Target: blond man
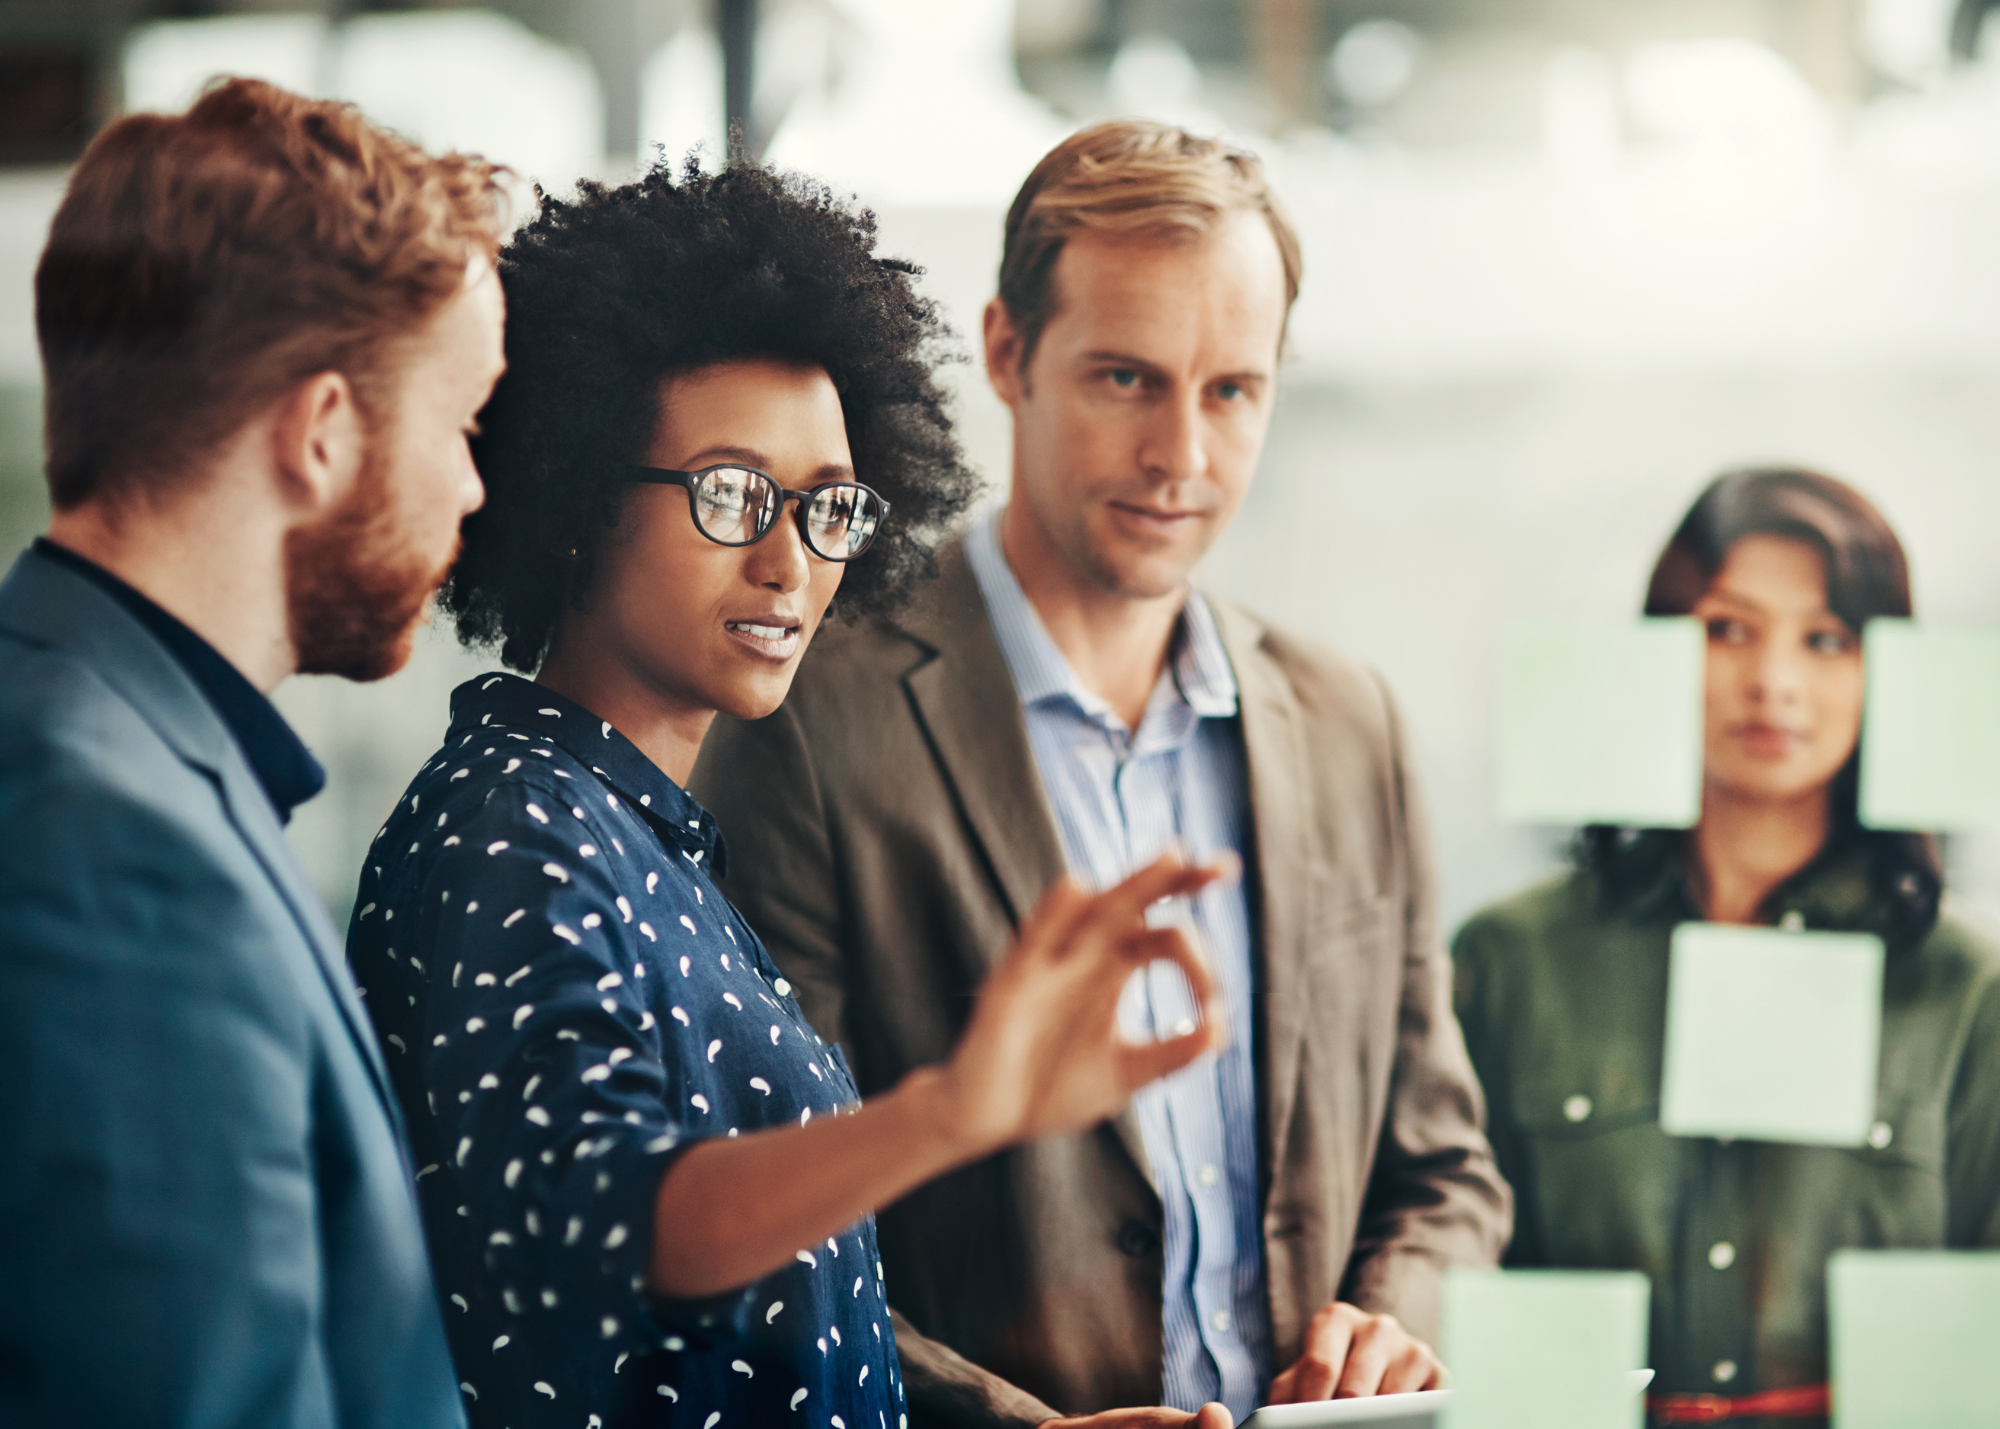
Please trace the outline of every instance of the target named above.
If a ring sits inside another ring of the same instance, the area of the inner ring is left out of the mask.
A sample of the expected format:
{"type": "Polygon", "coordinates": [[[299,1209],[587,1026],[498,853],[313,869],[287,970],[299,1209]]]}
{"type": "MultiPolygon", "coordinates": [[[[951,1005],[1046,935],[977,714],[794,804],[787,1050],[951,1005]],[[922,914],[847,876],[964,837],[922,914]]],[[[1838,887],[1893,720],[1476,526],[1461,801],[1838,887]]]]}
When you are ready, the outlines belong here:
{"type": "MultiPolygon", "coordinates": [[[[1183,1411],[1218,1400],[1239,1418],[1258,1404],[1433,1388],[1444,1374],[1431,1348],[1445,1267],[1495,1262],[1508,1234],[1511,1202],[1482,1133],[1483,1105],[1450,1009],[1446,957],[1435,926],[1428,850],[1398,714],[1381,680],[1366,668],[1197,589],[1189,575],[1244,500],[1271,417],[1285,323],[1300,282],[1300,247],[1253,157],[1165,126],[1117,121],[1072,136],[1037,165],[1008,213],[999,289],[983,325],[989,379],[1014,419],[1010,501],[942,555],[940,577],[911,614],[824,641],[775,716],[712,732],[695,786],[732,836],[729,885],[827,1037],[845,1045],[866,1092],[945,1055],[1008,933],[1061,871],[1104,886],[1169,846],[1243,858],[1247,878],[1188,909],[1229,997],[1229,1049],[1158,1086],[1090,1135],[1014,1150],[931,1185],[880,1217],[911,1401],[961,1423],[1017,1423],[1158,1403],[1183,1411]]],[[[1126,987],[1120,1011],[1134,1031],[1171,1035],[1196,1013],[1178,974],[1145,974],[1126,987]]]]}

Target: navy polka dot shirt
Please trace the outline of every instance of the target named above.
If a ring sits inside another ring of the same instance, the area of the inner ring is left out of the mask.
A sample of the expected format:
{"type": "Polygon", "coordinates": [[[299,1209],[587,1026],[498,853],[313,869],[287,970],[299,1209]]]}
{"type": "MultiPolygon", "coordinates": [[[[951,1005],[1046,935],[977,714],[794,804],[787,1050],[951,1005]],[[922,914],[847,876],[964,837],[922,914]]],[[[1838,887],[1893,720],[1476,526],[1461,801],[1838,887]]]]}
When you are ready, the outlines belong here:
{"type": "Polygon", "coordinates": [[[783,1269],[739,1291],[700,1302],[667,1301],[646,1291],[658,1187],[673,1158],[699,1139],[803,1122],[853,1107],[858,1097],[841,1056],[815,1036],[773,962],[709,877],[725,851],[713,818],[612,727],[575,703],[513,675],[475,679],[455,690],[445,746],[413,781],[374,844],[362,876],[348,950],[408,1118],[422,1205],[467,1413],[477,1428],[799,1425],[822,1429],[908,1429],[872,1218],[797,1253],[783,1269]]]}

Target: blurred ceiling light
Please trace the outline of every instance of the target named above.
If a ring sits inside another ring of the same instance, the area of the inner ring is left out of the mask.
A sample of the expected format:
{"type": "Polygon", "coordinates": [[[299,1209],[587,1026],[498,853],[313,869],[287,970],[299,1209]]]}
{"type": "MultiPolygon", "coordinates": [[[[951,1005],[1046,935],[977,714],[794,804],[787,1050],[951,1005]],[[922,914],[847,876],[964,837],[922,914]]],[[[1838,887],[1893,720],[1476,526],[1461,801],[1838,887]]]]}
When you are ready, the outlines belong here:
{"type": "Polygon", "coordinates": [[[1107,77],[1113,105],[1122,113],[1168,118],[1196,103],[1202,86],[1199,70],[1186,49],[1170,38],[1156,34],[1137,36],[1125,42],[1112,59],[1107,77]]]}
{"type": "Polygon", "coordinates": [[[141,26],[132,31],[122,54],[123,108],[128,112],[179,112],[192,103],[208,80],[219,75],[253,77],[302,93],[320,93],[327,78],[321,71],[328,26],[324,16],[300,14],[231,16],[163,21],[141,26]]]}
{"type": "Polygon", "coordinates": [[[1424,49],[1422,38],[1407,25],[1390,19],[1369,19],[1348,28],[1329,53],[1326,63],[1326,82],[1341,99],[1360,109],[1373,109],[1387,104],[1403,93],[1414,77],[1424,49]]]}
{"type": "Polygon", "coordinates": [[[1625,93],[1632,117],[1645,132],[1658,139],[1739,153],[1774,153],[1793,157],[1826,152],[1832,141],[1830,121],[1819,98],[1792,63],[1763,45],[1737,39],[1653,42],[1634,49],[1625,68],[1625,93]]]}
{"type": "Polygon", "coordinates": [[[583,55],[544,38],[511,19],[475,9],[362,15],[333,26],[321,15],[248,15],[166,21],[139,27],[125,46],[122,63],[125,109],[181,111],[211,78],[225,74],[261,78],[292,91],[351,100],[373,120],[435,149],[460,149],[485,155],[554,190],[602,168],[603,101],[594,68],[583,55]]]}
{"type": "Polygon", "coordinates": [[[478,10],[361,14],[334,30],[333,92],[357,104],[370,118],[436,150],[461,149],[486,155],[555,192],[568,191],[579,177],[598,175],[603,166],[603,98],[594,67],[582,53],[548,40],[509,18],[478,10]]]}
{"type": "Polygon", "coordinates": [[[817,93],[802,93],[786,114],[764,154],[772,165],[805,171],[883,206],[937,207],[1005,205],[1025,173],[1067,128],[1051,111],[1021,89],[1013,64],[1014,0],[832,0],[849,29],[838,80],[817,93]]]}
{"type": "Polygon", "coordinates": [[[753,144],[769,139],[795,103],[807,95],[824,95],[838,75],[843,36],[837,15],[819,0],[782,0],[761,5],[757,25],[751,119],[753,144]]]}
{"type": "Polygon", "coordinates": [[[649,166],[655,157],[654,145],[662,147],[666,163],[677,166],[693,148],[701,150],[704,163],[718,167],[727,157],[722,50],[716,34],[704,25],[688,23],[644,61],[640,81],[639,158],[649,166]]]}
{"type": "Polygon", "coordinates": [[[1861,0],[1857,37],[1863,54],[1873,67],[1890,78],[1922,88],[1941,78],[1950,65],[1950,41],[1958,0],[1861,0]]]}

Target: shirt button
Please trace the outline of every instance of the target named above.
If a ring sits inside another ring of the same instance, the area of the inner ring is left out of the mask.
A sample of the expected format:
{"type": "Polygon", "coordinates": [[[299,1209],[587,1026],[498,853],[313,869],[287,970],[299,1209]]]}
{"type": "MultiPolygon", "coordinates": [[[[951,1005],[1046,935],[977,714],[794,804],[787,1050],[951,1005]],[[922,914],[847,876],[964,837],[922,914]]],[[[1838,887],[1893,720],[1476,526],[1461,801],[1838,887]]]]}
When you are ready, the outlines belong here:
{"type": "Polygon", "coordinates": [[[791,992],[791,986],[785,978],[779,976],[772,985],[779,996],[788,996],[791,992]]]}
{"type": "Polygon", "coordinates": [[[1220,1178],[1220,1172],[1213,1163],[1201,1165],[1197,1173],[1197,1180],[1201,1186],[1211,1188],[1219,1184],[1220,1178]]]}
{"type": "Polygon", "coordinates": [[[1562,1107],[1564,1118],[1573,1123],[1579,1123],[1585,1120],[1591,1115],[1593,1108],[1592,1100],[1588,1096],[1581,1094],[1573,1094],[1565,1100],[1562,1107]]]}
{"type": "Polygon", "coordinates": [[[1210,1322],[1213,1330],[1219,1334],[1228,1332],[1230,1325],[1230,1313],[1226,1310],[1217,1309],[1210,1317],[1210,1322]]]}
{"type": "Polygon", "coordinates": [[[1173,1031],[1176,1036],[1186,1036],[1192,1034],[1196,1029],[1196,1022],[1190,1017],[1183,1016],[1173,1024],[1173,1031]]]}
{"type": "Polygon", "coordinates": [[[1794,932],[1802,931],[1806,928],[1803,914],[1797,910],[1789,910],[1782,916],[1779,926],[1783,931],[1794,932]]]}
{"type": "Polygon", "coordinates": [[[1725,1384],[1731,1382],[1736,1377],[1738,1370],[1736,1362],[1730,1359],[1724,1359],[1719,1361],[1713,1366],[1712,1373],[1715,1382],[1725,1384]]]}
{"type": "Polygon", "coordinates": [[[1893,1140],[1893,1129],[1886,1121],[1877,1121],[1872,1126],[1868,1134],[1867,1140],[1870,1147],[1879,1150],[1887,1148],[1893,1140]]]}
{"type": "Polygon", "coordinates": [[[1726,1270],[1733,1264],[1736,1254],[1735,1247],[1730,1242],[1722,1241],[1713,1245],[1708,1252],[1708,1261],[1715,1270],[1726,1270]]]}

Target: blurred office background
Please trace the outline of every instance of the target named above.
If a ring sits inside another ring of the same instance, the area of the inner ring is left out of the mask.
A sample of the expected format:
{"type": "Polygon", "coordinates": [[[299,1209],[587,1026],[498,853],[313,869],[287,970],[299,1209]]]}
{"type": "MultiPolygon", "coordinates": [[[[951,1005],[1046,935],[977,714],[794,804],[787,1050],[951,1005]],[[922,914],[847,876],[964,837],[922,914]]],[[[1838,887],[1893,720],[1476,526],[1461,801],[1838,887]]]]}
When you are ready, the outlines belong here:
{"type": "MultiPolygon", "coordinates": [[[[2000,623],[2000,26],[1976,0],[508,0],[477,9],[299,0],[0,0],[0,556],[9,559],[43,522],[30,274],[69,163],[99,124],[124,109],[180,107],[215,72],[252,73],[310,92],[340,95],[427,144],[483,150],[553,192],[701,146],[717,157],[731,117],[757,155],[819,174],[878,209],[886,248],[917,260],[960,333],[973,335],[993,282],[1003,208],[1032,160],[1070,126],[1120,113],[1147,114],[1230,135],[1264,154],[1304,236],[1306,272],[1272,437],[1247,509],[1205,566],[1206,583],[1384,669],[1407,709],[1435,830],[1448,921],[1555,866],[1561,831],[1505,827],[1491,813],[1498,632],[1513,618],[1623,619],[1636,609],[1652,558],[1700,484],[1726,465],[1811,463],[1855,482],[1880,502],[1911,548],[1921,616],[1940,623],[2000,623]]],[[[279,701],[331,769],[331,788],[294,821],[297,843],[337,918],[345,918],[360,857],[406,779],[436,744],[452,684],[489,663],[432,630],[408,671],[375,687],[295,680],[279,701]]],[[[953,370],[964,440],[998,498],[1009,470],[1008,429],[975,361],[953,370]]],[[[2000,909],[2000,845],[1964,837],[1949,848],[1960,897],[2000,909]]]]}

